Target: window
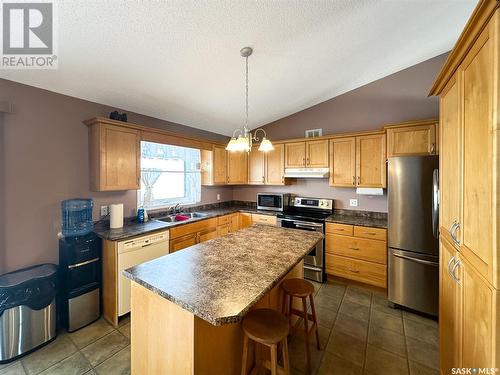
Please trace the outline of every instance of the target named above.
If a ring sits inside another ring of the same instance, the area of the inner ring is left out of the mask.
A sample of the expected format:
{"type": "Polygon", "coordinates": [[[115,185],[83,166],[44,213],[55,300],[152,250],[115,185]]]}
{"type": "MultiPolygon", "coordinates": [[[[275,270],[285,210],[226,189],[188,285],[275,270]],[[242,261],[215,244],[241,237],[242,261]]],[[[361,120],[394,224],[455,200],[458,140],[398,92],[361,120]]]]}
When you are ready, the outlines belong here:
{"type": "Polygon", "coordinates": [[[201,157],[200,150],[191,148],[168,145],[142,141],[141,144],[141,187],[138,193],[138,205],[147,208],[160,208],[173,205],[178,203],[183,204],[193,204],[201,201],[201,178],[200,169],[201,157]]]}

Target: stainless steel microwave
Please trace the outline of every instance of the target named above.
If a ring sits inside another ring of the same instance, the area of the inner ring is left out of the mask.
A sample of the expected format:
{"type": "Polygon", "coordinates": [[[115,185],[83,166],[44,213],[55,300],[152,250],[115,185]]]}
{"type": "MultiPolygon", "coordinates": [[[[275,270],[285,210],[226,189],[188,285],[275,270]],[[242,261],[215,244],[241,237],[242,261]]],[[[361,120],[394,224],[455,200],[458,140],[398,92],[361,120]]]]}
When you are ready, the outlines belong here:
{"type": "Polygon", "coordinates": [[[280,211],[285,211],[289,207],[290,201],[290,194],[286,193],[257,193],[257,210],[280,211]]]}

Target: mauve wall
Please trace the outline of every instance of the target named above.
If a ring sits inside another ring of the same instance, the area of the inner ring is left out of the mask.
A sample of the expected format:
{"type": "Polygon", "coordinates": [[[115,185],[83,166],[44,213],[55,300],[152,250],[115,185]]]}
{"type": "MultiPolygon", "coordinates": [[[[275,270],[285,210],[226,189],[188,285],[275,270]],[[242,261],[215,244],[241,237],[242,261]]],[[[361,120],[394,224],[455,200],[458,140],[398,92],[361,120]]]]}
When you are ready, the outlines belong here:
{"type": "MultiPolygon", "coordinates": [[[[7,101],[13,104],[13,113],[3,114],[3,123],[0,130],[0,151],[2,155],[0,166],[0,181],[2,185],[0,192],[0,202],[5,201],[0,213],[5,215],[5,221],[0,230],[0,247],[3,265],[1,271],[7,271],[42,262],[57,262],[58,256],[57,234],[60,230],[60,202],[65,199],[79,197],[89,197],[94,199],[95,203],[94,215],[97,219],[99,206],[112,203],[124,203],[126,215],[132,215],[136,209],[136,191],[112,192],[98,193],[89,191],[88,168],[88,139],[87,128],[81,121],[96,116],[107,116],[114,108],[66,96],[5,80],[0,80],[0,102],[7,101]],[[2,174],[2,161],[4,169],[2,174]]],[[[130,122],[166,129],[196,137],[225,141],[227,137],[128,112],[130,122]]],[[[202,188],[202,203],[215,202],[217,193],[221,194],[221,201],[232,200],[232,187],[218,187],[214,188],[202,188]]]]}
{"type": "MultiPolygon", "coordinates": [[[[385,124],[438,117],[438,101],[436,97],[428,98],[427,94],[437,74],[445,61],[447,53],[421,63],[309,108],[264,126],[269,138],[278,140],[304,137],[304,131],[308,129],[323,128],[324,135],[364,130],[379,129],[385,124]]],[[[235,188],[233,195],[236,200],[255,200],[256,193],[264,190],[286,192],[314,197],[331,198],[335,199],[335,207],[372,211],[387,212],[386,189],[383,196],[370,196],[356,195],[354,188],[333,188],[328,186],[328,180],[302,179],[290,186],[278,187],[247,187],[235,188]],[[358,207],[349,207],[349,198],[358,198],[358,207]]]]}

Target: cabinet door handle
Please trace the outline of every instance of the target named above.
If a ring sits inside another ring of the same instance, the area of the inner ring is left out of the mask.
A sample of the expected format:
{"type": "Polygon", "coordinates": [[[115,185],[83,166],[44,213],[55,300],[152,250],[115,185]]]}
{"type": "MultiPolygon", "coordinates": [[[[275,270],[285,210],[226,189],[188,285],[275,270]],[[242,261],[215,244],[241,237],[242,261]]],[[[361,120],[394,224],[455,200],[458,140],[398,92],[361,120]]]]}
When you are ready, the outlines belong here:
{"type": "Polygon", "coordinates": [[[353,176],[352,185],[355,186],[356,184],[356,178],[357,177],[353,176]]]}
{"type": "Polygon", "coordinates": [[[306,165],[306,158],[303,158],[303,165],[306,165]]]}
{"type": "Polygon", "coordinates": [[[449,275],[452,277],[453,277],[451,273],[452,266],[450,265],[456,260],[456,256],[453,256],[449,261],[447,265],[449,275]]]}
{"type": "Polygon", "coordinates": [[[359,270],[355,270],[351,269],[349,271],[353,273],[359,273],[359,270]]]}
{"type": "Polygon", "coordinates": [[[450,231],[450,235],[455,244],[459,245],[460,243],[456,235],[457,231],[460,227],[460,223],[456,220],[455,220],[450,228],[449,233],[450,231]]]}
{"type": "Polygon", "coordinates": [[[361,250],[359,248],[355,247],[349,247],[349,249],[354,250],[361,250]]]}
{"type": "Polygon", "coordinates": [[[358,176],[357,179],[357,184],[360,185],[361,184],[360,180],[360,176],[358,176]]]}
{"type": "Polygon", "coordinates": [[[262,182],[265,183],[265,176],[262,176],[262,182]]]}
{"type": "Polygon", "coordinates": [[[461,282],[461,280],[457,277],[455,273],[458,268],[461,264],[461,262],[459,258],[451,270],[451,275],[452,277],[458,285],[462,285],[461,282]]]}
{"type": "Polygon", "coordinates": [[[308,165],[310,164],[310,160],[308,157],[306,163],[308,165]]]}
{"type": "Polygon", "coordinates": [[[435,149],[435,143],[431,143],[430,153],[433,154],[435,154],[436,150],[435,149]]]}
{"type": "Polygon", "coordinates": [[[284,177],[282,174],[281,181],[283,184],[284,182],[284,177]]]}

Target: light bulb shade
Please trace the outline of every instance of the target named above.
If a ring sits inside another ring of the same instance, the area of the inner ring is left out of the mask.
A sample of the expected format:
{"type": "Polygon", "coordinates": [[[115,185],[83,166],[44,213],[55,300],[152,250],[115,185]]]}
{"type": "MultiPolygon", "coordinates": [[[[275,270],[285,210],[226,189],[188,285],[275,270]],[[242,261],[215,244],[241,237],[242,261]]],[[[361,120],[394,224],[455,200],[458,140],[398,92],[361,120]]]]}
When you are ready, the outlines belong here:
{"type": "Polygon", "coordinates": [[[258,150],[264,152],[268,152],[274,150],[274,146],[272,144],[270,140],[265,137],[263,137],[263,138],[260,145],[258,150]]]}
{"type": "Polygon", "coordinates": [[[237,139],[233,137],[232,137],[230,141],[228,143],[226,147],[226,150],[229,151],[236,151],[237,147],[237,139]]]}
{"type": "Polygon", "coordinates": [[[235,151],[242,151],[240,152],[246,151],[247,153],[250,149],[249,142],[249,137],[247,136],[242,136],[240,135],[237,140],[236,142],[237,144],[237,150],[235,151]]]}

